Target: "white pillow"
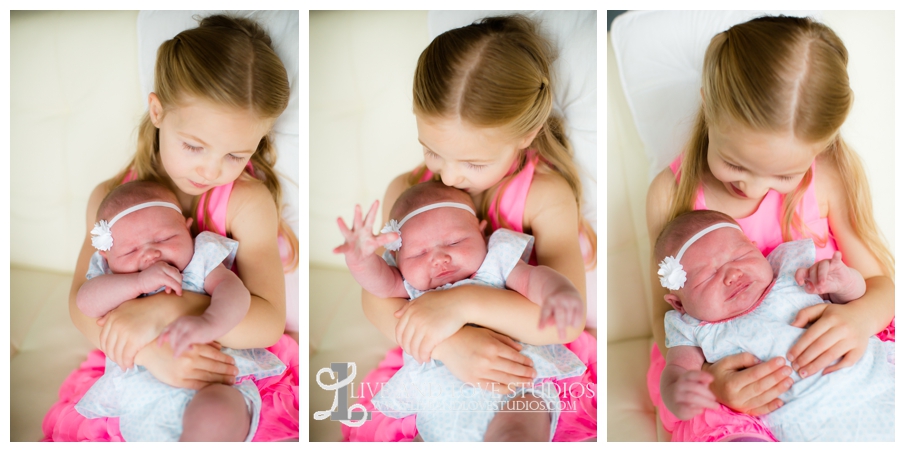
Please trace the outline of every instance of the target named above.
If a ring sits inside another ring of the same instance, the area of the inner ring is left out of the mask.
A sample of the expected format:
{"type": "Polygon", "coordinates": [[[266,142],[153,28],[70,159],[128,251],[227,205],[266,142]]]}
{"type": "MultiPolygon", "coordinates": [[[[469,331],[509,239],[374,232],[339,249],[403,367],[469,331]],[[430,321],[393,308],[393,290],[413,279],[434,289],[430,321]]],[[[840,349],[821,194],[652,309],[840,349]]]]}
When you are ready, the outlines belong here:
{"type": "Polygon", "coordinates": [[[810,16],[820,21],[819,11],[631,11],[616,18],[612,24],[610,34],[624,93],[634,121],[648,158],[650,180],[670,164],[681,151],[689,136],[700,102],[701,75],[705,50],[713,36],[735,25],[763,15],[810,16]]]}
{"type": "Polygon", "coordinates": [[[276,170],[281,174],[280,181],[283,187],[284,203],[283,216],[295,232],[299,233],[299,72],[299,11],[141,11],[138,16],[139,78],[146,109],[148,94],[153,91],[154,68],[158,46],[185,29],[197,27],[198,23],[193,17],[200,18],[219,13],[224,13],[254,20],[266,29],[277,53],[287,70],[291,90],[289,104],[274,126],[274,140],[278,155],[276,170]]]}
{"type": "Polygon", "coordinates": [[[538,22],[543,31],[560,52],[554,66],[554,78],[553,82],[555,99],[554,108],[565,120],[566,132],[575,152],[575,159],[580,171],[583,191],[583,206],[582,213],[596,231],[597,227],[597,22],[596,11],[430,11],[428,15],[428,25],[431,39],[448,30],[468,25],[483,17],[520,13],[538,22]]]}

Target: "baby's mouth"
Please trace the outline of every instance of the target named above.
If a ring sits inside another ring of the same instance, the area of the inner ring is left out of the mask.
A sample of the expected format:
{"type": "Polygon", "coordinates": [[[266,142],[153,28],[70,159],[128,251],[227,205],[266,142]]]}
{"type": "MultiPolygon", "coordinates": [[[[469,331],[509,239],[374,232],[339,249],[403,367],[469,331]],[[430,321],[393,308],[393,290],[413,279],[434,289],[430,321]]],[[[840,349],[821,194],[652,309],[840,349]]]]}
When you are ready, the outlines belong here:
{"type": "Polygon", "coordinates": [[[740,285],[727,299],[726,301],[728,302],[733,301],[743,292],[747,290],[752,284],[750,281],[740,285]]]}

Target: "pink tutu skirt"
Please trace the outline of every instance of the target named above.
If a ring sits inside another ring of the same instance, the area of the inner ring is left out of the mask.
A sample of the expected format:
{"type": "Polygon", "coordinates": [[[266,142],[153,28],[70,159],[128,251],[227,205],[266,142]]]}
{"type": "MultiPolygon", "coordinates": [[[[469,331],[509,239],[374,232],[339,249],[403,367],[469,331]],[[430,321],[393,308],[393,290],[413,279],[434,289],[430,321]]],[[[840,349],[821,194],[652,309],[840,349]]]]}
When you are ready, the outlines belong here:
{"type": "MultiPolygon", "coordinates": [[[[119,418],[105,418],[87,419],[75,410],[75,405],[94,383],[103,375],[105,367],[105,355],[99,350],[91,351],[86,360],[64,380],[59,392],[60,398],[51,408],[45,417],[42,426],[45,437],[42,441],[86,441],[119,442],[124,441],[119,429],[119,418]]],[[[261,416],[253,441],[274,441],[299,438],[299,346],[289,335],[283,335],[279,342],[266,350],[275,354],[288,368],[283,374],[255,381],[262,399],[261,416]]]]}
{"type": "MultiPolygon", "coordinates": [[[[686,421],[679,420],[665,407],[660,391],[660,377],[666,363],[656,344],[654,344],[650,354],[651,365],[647,374],[647,385],[651,400],[657,409],[663,427],[672,434],[672,442],[705,442],[728,441],[738,438],[755,438],[767,441],[777,441],[768,428],[756,417],[737,412],[725,406],[721,405],[719,410],[706,410],[700,415],[686,421]]],[[[878,339],[895,342],[895,318],[885,330],[877,334],[878,339]]]]}
{"type": "MultiPolygon", "coordinates": [[[[597,340],[587,332],[583,332],[576,340],[564,345],[578,356],[587,367],[587,371],[582,375],[565,379],[555,380],[559,388],[566,388],[559,393],[564,406],[574,406],[575,410],[563,411],[560,416],[554,436],[553,441],[580,441],[597,437],[597,340]]],[[[411,441],[417,435],[416,414],[399,419],[388,417],[374,409],[371,399],[377,390],[372,391],[361,391],[361,398],[355,399],[353,403],[361,403],[371,415],[371,419],[358,427],[342,426],[344,441],[411,441]]],[[[362,380],[362,387],[378,388],[392,377],[403,366],[402,349],[397,347],[389,351],[381,363],[362,380]]]]}

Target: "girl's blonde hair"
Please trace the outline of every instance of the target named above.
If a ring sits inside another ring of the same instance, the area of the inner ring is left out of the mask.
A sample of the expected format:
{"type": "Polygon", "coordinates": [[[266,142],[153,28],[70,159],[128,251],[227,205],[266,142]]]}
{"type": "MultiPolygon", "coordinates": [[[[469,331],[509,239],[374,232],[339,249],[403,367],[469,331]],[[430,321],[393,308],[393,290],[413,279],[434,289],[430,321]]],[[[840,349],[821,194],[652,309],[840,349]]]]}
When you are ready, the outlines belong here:
{"type": "MultiPolygon", "coordinates": [[[[540,158],[540,168],[560,174],[570,186],[579,208],[580,230],[590,243],[591,252],[586,257],[586,267],[591,268],[596,264],[596,234],[581,214],[582,188],[571,147],[565,135],[562,120],[553,114],[553,96],[551,68],[555,55],[554,47],[541,36],[535,24],[523,15],[484,18],[468,26],[447,31],[435,38],[419,57],[415,74],[413,92],[415,114],[430,117],[460,117],[476,127],[504,127],[516,138],[540,129],[529,148],[536,150],[540,158]]],[[[518,159],[517,170],[490,188],[478,209],[480,219],[486,219],[492,215],[502,227],[510,227],[499,211],[500,200],[507,186],[527,162],[527,155],[523,151],[518,159]],[[496,208],[490,213],[490,204],[494,199],[496,208]]],[[[408,181],[413,184],[421,180],[427,170],[423,165],[408,181]]]]}
{"type": "MultiPolygon", "coordinates": [[[[157,53],[154,90],[165,112],[188,96],[204,99],[220,105],[251,111],[260,119],[276,119],[288,106],[290,90],[286,69],[273,49],[271,40],[263,28],[252,20],[222,15],[215,15],[201,19],[197,28],[186,30],[160,45],[157,53]]],[[[282,190],[274,168],[277,156],[269,133],[262,138],[250,160],[253,167],[252,176],[260,180],[270,192],[277,207],[279,218],[279,233],[291,248],[291,255],[284,259],[284,271],[293,271],[298,265],[298,239],[282,217],[282,190]]],[[[155,180],[174,189],[172,182],[163,174],[159,154],[158,131],[146,111],[138,128],[137,151],[128,166],[108,182],[108,188],[118,186],[131,172],[137,180],[155,180]]],[[[204,199],[204,224],[206,230],[213,230],[213,224],[209,215],[210,196],[201,195],[193,201],[191,215],[196,217],[200,200],[204,199]]],[[[194,219],[193,228],[197,231],[198,218],[194,219]]]]}
{"type": "MultiPolygon", "coordinates": [[[[811,19],[779,16],[758,18],[735,26],[713,38],[706,52],[702,77],[703,101],[682,160],[681,175],[669,219],[693,209],[698,185],[707,170],[708,126],[729,120],[754,130],[772,133],[792,132],[796,138],[809,143],[828,143],[822,152],[839,173],[850,210],[850,222],[854,230],[880,262],[885,274],[892,277],[894,269],[894,259],[879,231],[874,219],[868,181],[858,155],[847,146],[838,131],[849,113],[853,100],[847,70],[848,55],[844,44],[831,29],[811,19]]],[[[792,229],[804,237],[813,235],[801,219],[797,208],[813,176],[809,169],[796,189],[783,197],[782,237],[784,241],[792,240],[792,229]]],[[[815,241],[825,244],[827,237],[814,237],[815,241]]]]}

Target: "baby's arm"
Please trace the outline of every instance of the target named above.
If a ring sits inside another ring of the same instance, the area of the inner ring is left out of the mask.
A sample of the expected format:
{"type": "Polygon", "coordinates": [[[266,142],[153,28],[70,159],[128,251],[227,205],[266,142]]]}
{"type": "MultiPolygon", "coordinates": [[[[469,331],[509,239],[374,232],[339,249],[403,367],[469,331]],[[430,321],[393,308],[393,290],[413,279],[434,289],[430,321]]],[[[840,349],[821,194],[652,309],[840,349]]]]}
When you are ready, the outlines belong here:
{"type": "Polygon", "coordinates": [[[827,295],[833,303],[845,303],[862,297],[866,291],[866,283],[860,272],[853,268],[847,266],[842,260],[840,251],[836,251],[831,259],[821,260],[810,267],[798,269],[795,274],[795,279],[798,284],[804,287],[807,293],[827,295]]]}
{"type": "Polygon", "coordinates": [[[560,338],[565,338],[567,325],[580,328],[581,318],[585,313],[581,295],[570,281],[562,275],[551,268],[542,265],[532,266],[520,260],[510,273],[506,281],[506,286],[518,292],[526,298],[542,307],[538,328],[542,328],[555,321],[560,338]]]}
{"type": "Polygon", "coordinates": [[[706,372],[700,370],[705,360],[702,350],[698,347],[690,346],[677,346],[668,349],[665,359],[666,365],[661,375],[660,389],[663,401],[667,408],[679,419],[686,420],[698,415],[705,409],[720,409],[715,396],[709,388],[709,384],[713,381],[713,376],[706,372]]]}
{"type": "Polygon", "coordinates": [[[198,343],[208,343],[220,338],[239,324],[248,312],[251,300],[249,291],[236,274],[229,270],[221,262],[205,279],[204,290],[211,295],[210,305],[201,316],[183,316],[170,323],[160,336],[159,342],[168,336],[176,357],[191,345],[198,343]]]}
{"type": "Polygon", "coordinates": [[[387,233],[376,236],[371,233],[379,202],[375,201],[372,205],[364,221],[362,221],[360,205],[356,205],[352,230],[349,229],[342,218],[336,219],[340,230],[346,240],[345,243],[335,248],[333,253],[343,253],[348,267],[354,278],[361,286],[365,290],[381,298],[409,298],[403,284],[403,278],[397,269],[388,265],[385,261],[375,254],[376,250],[398,238],[397,233],[387,233]]]}
{"type": "Polygon", "coordinates": [[[76,298],[76,303],[79,309],[87,316],[96,318],[104,315],[124,302],[138,297],[143,294],[165,287],[167,293],[174,292],[178,295],[182,296],[182,276],[178,269],[162,261],[159,261],[143,271],[129,274],[103,274],[88,280],[79,287],[76,298]]]}

